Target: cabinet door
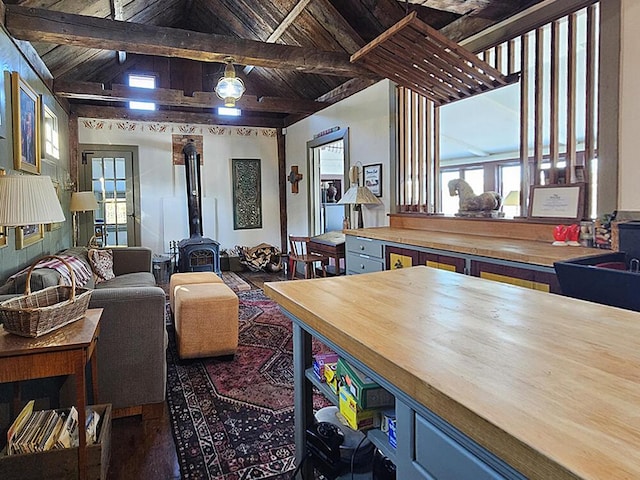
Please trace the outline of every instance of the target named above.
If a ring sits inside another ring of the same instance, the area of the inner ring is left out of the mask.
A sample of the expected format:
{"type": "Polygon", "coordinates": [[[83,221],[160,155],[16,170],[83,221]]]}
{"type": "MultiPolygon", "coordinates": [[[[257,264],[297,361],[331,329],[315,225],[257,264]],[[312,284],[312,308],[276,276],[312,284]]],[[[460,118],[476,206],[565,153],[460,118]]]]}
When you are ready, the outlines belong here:
{"type": "Polygon", "coordinates": [[[411,249],[401,248],[393,246],[386,246],[385,251],[386,269],[389,270],[412,267],[420,264],[419,255],[420,257],[420,252],[411,249]]]}
{"type": "Polygon", "coordinates": [[[477,277],[532,289],[534,289],[534,271],[527,269],[473,260],[471,264],[471,274],[477,277]]]}
{"type": "Polygon", "coordinates": [[[434,254],[434,253],[421,252],[419,263],[431,267],[459,273],[465,273],[465,259],[463,258],[447,255],[434,254]]]}
{"type": "MultiPolygon", "coordinates": [[[[396,463],[398,479],[427,480],[504,480],[508,478],[523,478],[513,470],[514,475],[503,475],[498,470],[511,474],[511,469],[499,460],[494,458],[474,441],[449,426],[447,431],[421,415],[403,402],[396,399],[396,418],[397,440],[396,463]]],[[[441,420],[440,424],[447,423],[441,420]]]]}
{"type": "Polygon", "coordinates": [[[547,272],[542,272],[536,271],[534,274],[534,289],[552,293],[561,294],[561,290],[559,282],[555,273],[547,272]]]}

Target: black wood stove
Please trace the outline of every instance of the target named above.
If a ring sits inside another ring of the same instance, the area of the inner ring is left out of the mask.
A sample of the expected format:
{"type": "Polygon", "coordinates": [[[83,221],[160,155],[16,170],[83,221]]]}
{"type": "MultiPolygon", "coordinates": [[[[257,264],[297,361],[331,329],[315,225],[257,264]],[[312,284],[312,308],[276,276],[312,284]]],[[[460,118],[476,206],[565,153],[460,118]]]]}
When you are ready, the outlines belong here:
{"type": "Polygon", "coordinates": [[[219,243],[209,238],[203,237],[202,232],[201,191],[200,164],[200,155],[196,151],[195,143],[191,140],[183,148],[185,163],[190,238],[181,240],[178,244],[178,272],[194,272],[211,271],[221,275],[220,266],[219,243]]]}

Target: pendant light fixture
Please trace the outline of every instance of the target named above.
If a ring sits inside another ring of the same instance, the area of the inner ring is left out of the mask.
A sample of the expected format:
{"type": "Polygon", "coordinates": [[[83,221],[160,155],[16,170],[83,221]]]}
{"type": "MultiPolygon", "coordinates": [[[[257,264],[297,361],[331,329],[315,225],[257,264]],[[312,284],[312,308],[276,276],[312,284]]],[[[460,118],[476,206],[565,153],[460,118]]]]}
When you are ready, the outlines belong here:
{"type": "Polygon", "coordinates": [[[240,99],[245,90],[244,82],[236,76],[232,57],[226,57],[225,60],[226,64],[223,77],[219,79],[215,88],[215,94],[224,101],[224,107],[234,107],[237,100],[240,99]]]}

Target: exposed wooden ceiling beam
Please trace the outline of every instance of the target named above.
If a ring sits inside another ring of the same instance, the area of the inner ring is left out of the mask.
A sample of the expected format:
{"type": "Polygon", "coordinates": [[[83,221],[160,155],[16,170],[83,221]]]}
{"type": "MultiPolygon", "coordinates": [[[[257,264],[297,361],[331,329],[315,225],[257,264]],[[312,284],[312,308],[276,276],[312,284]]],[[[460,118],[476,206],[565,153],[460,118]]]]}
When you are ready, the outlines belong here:
{"type": "MultiPolygon", "coordinates": [[[[124,20],[123,9],[123,5],[122,0],[109,0],[110,7],[111,13],[111,19],[120,21],[124,20]]],[[[121,50],[116,52],[116,58],[118,63],[123,64],[126,60],[126,52],[121,50]]]]}
{"type": "MultiPolygon", "coordinates": [[[[185,96],[183,90],[157,88],[152,90],[136,88],[114,84],[110,90],[104,88],[102,84],[89,82],[73,82],[55,81],[54,86],[54,94],[67,99],[116,102],[145,101],[153,102],[159,105],[204,108],[214,108],[223,106],[223,102],[212,92],[194,92],[192,96],[185,96]]],[[[237,107],[245,111],[253,111],[304,114],[311,114],[327,106],[328,104],[311,100],[265,97],[259,98],[249,95],[244,95],[237,103],[237,107]]]]}
{"type": "Polygon", "coordinates": [[[232,56],[236,64],[252,65],[270,68],[277,68],[309,73],[353,77],[372,77],[371,72],[364,68],[352,65],[346,53],[319,51],[315,49],[247,40],[166,27],[160,27],[38,9],[21,7],[17,5],[6,5],[6,28],[13,37],[24,40],[128,52],[171,57],[180,57],[199,61],[224,63],[224,57],[232,56]]]}
{"type": "Polygon", "coordinates": [[[594,3],[598,0],[544,0],[519,13],[510,16],[505,20],[481,30],[459,42],[465,48],[476,53],[533,30],[540,26],[560,18],[594,3]]]}
{"type": "MultiPolygon", "coordinates": [[[[312,0],[299,0],[299,1],[278,26],[269,36],[266,40],[266,43],[275,43],[302,12],[312,0]]],[[[242,72],[246,75],[249,74],[254,67],[254,65],[247,65],[242,72]]]]}
{"type": "Polygon", "coordinates": [[[114,107],[71,104],[71,112],[79,117],[90,118],[154,122],[166,122],[211,125],[223,125],[277,128],[283,128],[283,120],[279,118],[269,117],[250,116],[232,117],[220,116],[212,113],[208,114],[161,110],[151,111],[132,110],[114,107]]]}
{"type": "Polygon", "coordinates": [[[445,11],[462,15],[468,14],[473,11],[481,10],[487,7],[492,2],[489,0],[411,0],[397,0],[403,3],[409,3],[419,5],[437,10],[445,11]]]}
{"type": "Polygon", "coordinates": [[[380,78],[376,79],[353,79],[346,82],[323,95],[315,99],[320,102],[324,102],[332,104],[340,101],[380,81],[380,78]]]}

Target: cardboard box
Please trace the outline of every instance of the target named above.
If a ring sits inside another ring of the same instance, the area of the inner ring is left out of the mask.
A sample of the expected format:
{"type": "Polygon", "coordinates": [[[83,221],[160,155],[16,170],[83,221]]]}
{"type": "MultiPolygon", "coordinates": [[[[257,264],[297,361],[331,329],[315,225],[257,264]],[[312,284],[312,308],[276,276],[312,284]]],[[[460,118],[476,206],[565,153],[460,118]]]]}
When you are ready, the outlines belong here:
{"type": "Polygon", "coordinates": [[[326,380],[324,373],[325,364],[337,364],[338,358],[338,354],[331,352],[327,353],[321,353],[314,355],[313,368],[316,378],[322,382],[325,382],[326,380]]]}
{"type": "Polygon", "coordinates": [[[364,410],[359,407],[355,399],[344,386],[339,388],[339,410],[342,415],[347,421],[348,425],[355,430],[365,430],[380,427],[380,411],[376,409],[368,409],[364,410]]]}
{"type": "Polygon", "coordinates": [[[394,409],[386,409],[381,412],[381,431],[388,434],[391,422],[395,422],[396,415],[394,409]]]}
{"type": "MultiPolygon", "coordinates": [[[[60,449],[27,454],[6,455],[6,449],[0,453],[0,479],[5,480],[34,480],[49,479],[70,480],[78,478],[78,447],[74,448],[60,449]]],[[[87,480],[106,480],[110,459],[111,423],[111,404],[90,406],[101,415],[97,443],[87,446],[87,480]]]]}
{"type": "Polygon", "coordinates": [[[396,422],[395,418],[389,422],[388,427],[388,432],[389,442],[390,446],[394,448],[394,449],[397,448],[396,426],[396,422]]]}
{"type": "Polygon", "coordinates": [[[347,388],[358,404],[363,409],[386,407],[394,404],[394,396],[379,385],[366,375],[347,363],[344,359],[340,358],[337,365],[337,374],[342,385],[347,388]]]}
{"type": "Polygon", "coordinates": [[[338,394],[338,387],[339,385],[338,380],[338,376],[336,371],[337,369],[337,361],[335,364],[331,363],[325,363],[324,368],[324,373],[325,381],[327,384],[336,395],[338,394]]]}

